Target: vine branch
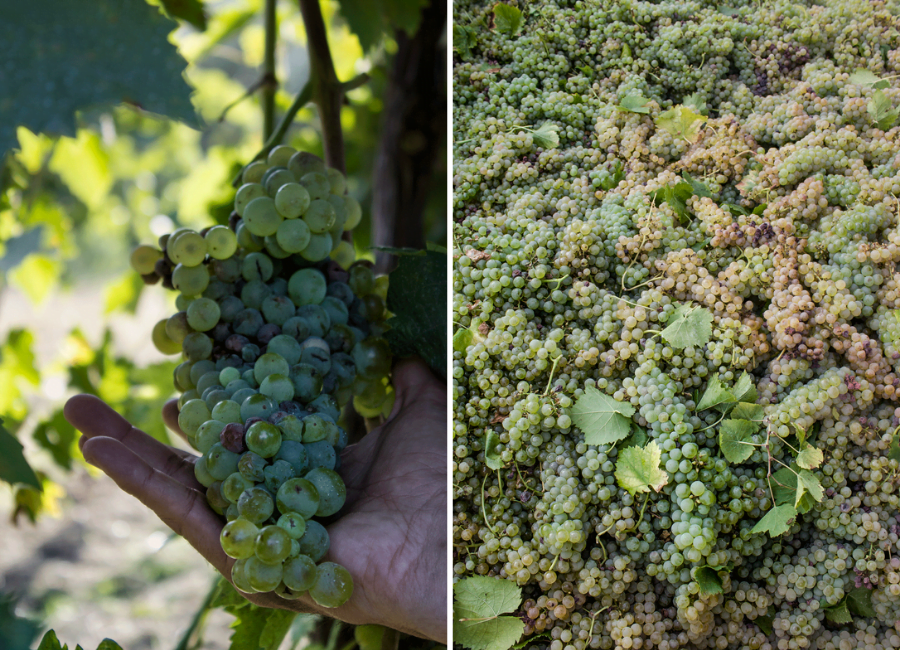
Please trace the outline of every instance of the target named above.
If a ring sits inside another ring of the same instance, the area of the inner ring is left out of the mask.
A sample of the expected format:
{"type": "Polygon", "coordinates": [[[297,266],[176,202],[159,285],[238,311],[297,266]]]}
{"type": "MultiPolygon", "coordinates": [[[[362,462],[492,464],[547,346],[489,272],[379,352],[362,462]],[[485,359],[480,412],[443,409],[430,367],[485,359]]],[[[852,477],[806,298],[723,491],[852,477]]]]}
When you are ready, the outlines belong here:
{"type": "Polygon", "coordinates": [[[318,107],[322,129],[322,135],[326,164],[345,173],[345,168],[343,135],[340,120],[340,112],[344,94],[344,86],[339,82],[334,67],[327,39],[327,34],[322,15],[319,0],[298,0],[307,36],[311,66],[313,91],[312,98],[318,107]]]}
{"type": "Polygon", "coordinates": [[[263,140],[267,141],[273,133],[275,118],[275,94],[277,87],[277,80],[275,74],[275,50],[277,37],[276,0],[266,0],[264,17],[265,31],[264,70],[262,79],[266,82],[262,85],[261,98],[263,113],[263,140]]]}

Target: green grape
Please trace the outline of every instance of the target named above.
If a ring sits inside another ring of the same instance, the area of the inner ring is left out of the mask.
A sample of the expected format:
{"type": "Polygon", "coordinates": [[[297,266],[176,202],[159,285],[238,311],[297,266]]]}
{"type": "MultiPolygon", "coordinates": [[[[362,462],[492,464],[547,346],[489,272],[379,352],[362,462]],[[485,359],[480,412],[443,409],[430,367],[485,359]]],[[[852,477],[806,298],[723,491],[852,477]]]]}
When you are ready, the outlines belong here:
{"type": "Polygon", "coordinates": [[[201,264],[205,258],[207,253],[207,245],[205,239],[197,233],[192,231],[186,231],[174,238],[170,238],[167,247],[167,254],[171,261],[177,265],[181,265],[185,267],[195,267],[201,264]]]}
{"type": "Polygon", "coordinates": [[[241,416],[244,421],[252,417],[268,418],[276,409],[276,404],[269,398],[263,395],[257,394],[253,394],[246,398],[241,405],[241,416]]]}
{"type": "Polygon", "coordinates": [[[327,282],[323,273],[315,269],[301,269],[293,274],[288,282],[288,294],[294,303],[298,306],[313,304],[320,304],[325,297],[327,289],[327,282]]]}
{"type": "MultiPolygon", "coordinates": [[[[292,301],[285,296],[273,296],[266,297],[261,306],[261,310],[265,319],[269,323],[273,323],[281,327],[288,320],[294,316],[295,311],[295,307],[292,301]]],[[[271,347],[271,340],[269,344],[271,347]]]]}
{"type": "Polygon", "coordinates": [[[355,249],[352,243],[342,240],[340,240],[337,245],[330,254],[330,258],[339,264],[343,269],[347,269],[353,264],[356,259],[356,254],[355,249]]]}
{"type": "Polygon", "coordinates": [[[374,274],[370,268],[364,264],[360,263],[351,267],[348,283],[352,291],[358,296],[362,297],[372,292],[375,286],[375,278],[374,274]]]}
{"type": "Polygon", "coordinates": [[[267,489],[274,494],[285,481],[295,477],[295,473],[292,466],[288,462],[281,460],[275,460],[272,465],[268,466],[264,469],[265,483],[267,489]]]}
{"type": "Polygon", "coordinates": [[[262,382],[268,375],[273,374],[288,375],[290,371],[290,366],[284,358],[273,352],[268,352],[259,357],[254,365],[254,376],[257,382],[262,382]]]}
{"type": "Polygon", "coordinates": [[[386,376],[390,370],[391,359],[390,348],[386,341],[379,337],[370,337],[356,344],[351,353],[358,375],[365,377],[381,377],[386,376]]]}
{"type": "Polygon", "coordinates": [[[277,427],[267,422],[255,422],[246,430],[245,442],[249,450],[257,454],[263,458],[271,458],[277,454],[280,448],[282,441],[281,432],[277,427]]]}
{"type": "Polygon", "coordinates": [[[297,540],[302,537],[306,529],[306,520],[296,512],[289,512],[282,515],[277,522],[277,526],[283,529],[291,539],[297,540]]]}
{"type": "Polygon", "coordinates": [[[221,443],[215,443],[206,455],[207,459],[207,469],[214,478],[219,481],[225,480],[228,476],[237,471],[238,463],[240,456],[222,446],[221,443]]]}
{"type": "Polygon", "coordinates": [[[219,383],[224,386],[226,386],[232,381],[239,380],[241,376],[241,372],[238,368],[232,367],[226,367],[219,372],[219,383]]]}
{"type": "Polygon", "coordinates": [[[264,469],[267,465],[266,460],[253,452],[248,451],[243,454],[238,464],[238,471],[246,480],[258,483],[263,481],[265,477],[264,473],[264,469]]]}
{"type": "Polygon", "coordinates": [[[288,560],[284,564],[283,574],[282,579],[287,587],[293,591],[298,592],[303,592],[308,590],[315,584],[317,572],[317,568],[314,561],[307,556],[302,554],[288,560]]]}
{"type": "Polygon", "coordinates": [[[176,290],[180,291],[187,296],[200,296],[208,286],[210,278],[208,270],[204,265],[191,267],[180,264],[174,268],[172,276],[172,282],[176,290]]]}
{"type": "Polygon", "coordinates": [[[275,196],[275,205],[277,210],[285,219],[292,220],[296,219],[306,212],[311,200],[309,193],[305,187],[297,183],[288,183],[281,186],[275,196]]]}
{"type": "Polygon", "coordinates": [[[195,389],[191,389],[184,392],[178,399],[178,407],[179,409],[183,408],[184,404],[193,399],[200,399],[200,395],[198,393],[195,389]]]}
{"type": "Polygon", "coordinates": [[[298,341],[303,341],[310,335],[309,326],[307,322],[304,318],[295,316],[287,320],[282,326],[282,331],[283,335],[289,336],[298,341]]]}
{"type": "Polygon", "coordinates": [[[242,183],[259,183],[269,167],[269,165],[262,161],[254,161],[245,167],[242,173],[242,183]]]}
{"type": "Polygon", "coordinates": [[[256,539],[255,548],[256,557],[263,562],[271,564],[280,563],[289,555],[291,547],[290,541],[291,539],[284,529],[276,525],[270,525],[263,528],[259,533],[256,539]]]}
{"type": "Polygon", "coordinates": [[[166,332],[166,328],[168,319],[164,319],[159,321],[155,324],[151,333],[151,340],[155,347],[162,353],[168,355],[179,353],[181,350],[181,344],[171,339],[166,332]]]}
{"type": "MultiPolygon", "coordinates": [[[[330,470],[335,468],[337,456],[333,445],[326,440],[322,440],[316,442],[307,444],[305,449],[308,456],[308,466],[311,470],[317,468],[324,468],[330,470]]],[[[320,499],[322,492],[320,488],[320,499]]],[[[317,490],[320,485],[317,484],[317,490]]]]}
{"type": "Polygon", "coordinates": [[[265,377],[260,385],[259,392],[278,403],[292,399],[294,395],[294,390],[292,382],[286,375],[274,373],[265,377]]]}
{"type": "Polygon", "coordinates": [[[238,245],[246,251],[250,251],[254,252],[263,250],[264,244],[263,239],[252,233],[242,220],[238,225],[235,232],[238,243],[238,245]]]}
{"type": "Polygon", "coordinates": [[[293,183],[295,182],[295,178],[291,172],[282,168],[275,171],[265,179],[265,188],[268,196],[274,199],[280,188],[287,184],[293,183]]]}
{"type": "Polygon", "coordinates": [[[271,288],[261,280],[251,280],[245,284],[241,291],[241,299],[247,307],[258,312],[260,310],[265,299],[271,295],[271,288]]]}
{"type": "Polygon", "coordinates": [[[288,365],[293,365],[299,362],[303,350],[300,343],[292,337],[284,334],[280,334],[272,338],[267,347],[268,353],[276,354],[285,360],[288,365]]]}
{"type": "Polygon", "coordinates": [[[261,561],[256,557],[252,557],[247,560],[244,571],[248,581],[252,588],[261,593],[271,591],[277,588],[281,582],[282,578],[282,565],[280,562],[272,564],[268,564],[261,561]]]}
{"type": "Polygon", "coordinates": [[[173,341],[182,344],[186,336],[193,331],[188,321],[186,312],[178,312],[168,319],[166,325],[166,335],[173,341]]]}
{"type": "Polygon", "coordinates": [[[277,230],[279,224],[283,221],[283,217],[276,210],[274,201],[268,197],[261,197],[253,200],[246,206],[243,216],[243,223],[250,233],[259,237],[263,237],[274,234],[277,230]]]}
{"type": "Polygon", "coordinates": [[[243,215],[247,205],[253,200],[258,198],[267,196],[265,189],[260,183],[248,183],[241,186],[238,190],[235,196],[234,208],[238,215],[243,215]]]}
{"type": "Polygon", "coordinates": [[[199,426],[195,434],[196,442],[196,448],[203,454],[209,452],[215,444],[219,443],[222,429],[224,429],[226,423],[211,418],[199,426]]]}
{"type": "Polygon", "coordinates": [[[346,211],[346,220],[343,226],[344,231],[348,231],[352,230],[358,226],[362,218],[362,210],[360,204],[352,197],[345,195],[343,199],[345,203],[346,211]]]}
{"type": "Polygon", "coordinates": [[[247,578],[245,569],[247,560],[245,559],[238,559],[232,567],[231,575],[234,586],[243,593],[255,593],[255,591],[247,578]]]}
{"type": "Polygon", "coordinates": [[[317,566],[315,583],[309,590],[310,595],[316,603],[323,607],[332,608],[339,607],[349,599],[353,590],[353,581],[348,571],[341,565],[331,562],[325,562],[317,566]]]}
{"type": "Polygon", "coordinates": [[[293,478],[284,482],[277,492],[276,499],[278,510],[282,513],[295,512],[307,520],[315,514],[319,507],[319,496],[315,485],[303,478],[293,478]]]}
{"type": "Polygon", "coordinates": [[[291,253],[285,250],[278,244],[276,235],[270,235],[265,238],[265,251],[271,256],[276,259],[286,259],[290,257],[291,253]]]}
{"type": "Polygon", "coordinates": [[[306,152],[298,152],[291,157],[287,167],[298,181],[306,175],[313,172],[324,173],[326,170],[326,166],[323,160],[313,154],[306,152]]]}
{"type": "Polygon", "coordinates": [[[300,362],[314,367],[320,376],[326,376],[331,368],[330,353],[317,346],[306,346],[302,351],[300,362]]]}
{"type": "Polygon", "coordinates": [[[189,305],[187,312],[187,322],[193,330],[203,332],[213,329],[218,322],[221,314],[220,307],[215,301],[208,298],[198,298],[189,305]]]}
{"type": "Polygon", "coordinates": [[[201,456],[194,462],[194,475],[198,482],[205,487],[209,487],[217,480],[208,472],[206,461],[207,461],[206,456],[201,456]]]}
{"type": "Polygon", "coordinates": [[[360,649],[361,650],[380,650],[382,645],[382,640],[386,629],[383,625],[369,624],[364,625],[358,625],[354,627],[354,638],[360,649]]]}
{"type": "Polygon", "coordinates": [[[311,234],[308,226],[303,220],[297,219],[291,219],[283,222],[279,225],[275,235],[278,245],[285,251],[289,253],[299,253],[307,247],[309,243],[311,234]]]}
{"type": "Polygon", "coordinates": [[[226,424],[233,423],[241,423],[240,404],[231,398],[220,402],[211,410],[211,417],[226,424]]]}
{"type": "Polygon", "coordinates": [[[254,482],[245,478],[239,471],[230,474],[223,482],[222,487],[222,494],[227,500],[236,505],[239,500],[241,495],[247,490],[254,487],[254,482]]]}
{"type": "Polygon", "coordinates": [[[237,250],[238,245],[237,238],[234,232],[226,226],[218,225],[213,227],[206,233],[205,238],[210,257],[216,260],[227,260],[231,258],[237,250]]]}
{"type": "Polygon", "coordinates": [[[300,553],[308,556],[316,563],[324,557],[330,547],[330,538],[326,529],[318,522],[314,520],[307,520],[307,529],[303,537],[299,541],[300,553]]]}
{"type": "Polygon", "coordinates": [[[267,157],[267,164],[272,167],[278,166],[287,168],[290,160],[297,152],[293,147],[286,145],[278,145],[272,148],[267,157]]]}
{"type": "Polygon", "coordinates": [[[331,194],[326,200],[332,207],[335,213],[335,220],[332,226],[329,230],[334,238],[340,239],[343,230],[343,225],[346,221],[348,215],[347,214],[346,204],[343,199],[343,196],[339,196],[331,194]]]}
{"type": "Polygon", "coordinates": [[[190,297],[183,294],[176,296],[175,302],[176,308],[180,311],[186,312],[187,308],[194,299],[193,297],[190,297]]]}
{"type": "Polygon", "coordinates": [[[190,377],[191,363],[186,360],[177,366],[174,372],[174,381],[177,389],[181,391],[185,391],[195,387],[195,383],[191,381],[190,377]]]}
{"type": "Polygon", "coordinates": [[[238,518],[224,526],[220,534],[220,541],[223,551],[230,557],[237,559],[246,559],[254,556],[256,541],[259,534],[259,528],[248,519],[238,518]]]}
{"type": "Polygon", "coordinates": [[[259,280],[265,282],[269,281],[272,277],[274,270],[273,262],[269,256],[263,253],[257,252],[246,255],[242,264],[242,276],[246,281],[259,280]]]}
{"type": "Polygon", "coordinates": [[[147,245],[139,245],[133,251],[130,258],[130,262],[135,271],[141,275],[146,275],[154,273],[156,262],[164,257],[162,251],[154,247],[147,245]]]}
{"type": "Polygon", "coordinates": [[[200,399],[194,399],[186,403],[181,409],[178,416],[179,427],[187,435],[195,436],[200,426],[205,422],[210,419],[210,412],[204,401],[200,399]]]}
{"type": "MultiPolygon", "coordinates": [[[[340,416],[340,410],[338,407],[336,399],[331,395],[327,393],[322,393],[311,402],[308,406],[309,409],[322,415],[321,416],[330,418],[332,425],[340,416]]],[[[325,438],[330,440],[332,438],[325,438]]]]}
{"type": "MultiPolygon", "coordinates": [[[[244,402],[251,397],[258,395],[258,391],[254,388],[246,387],[238,390],[232,394],[231,399],[243,406],[244,402]]],[[[241,417],[242,421],[247,419],[242,412],[241,417]]],[[[259,405],[253,404],[254,408],[259,405]]]]}
{"type": "MultiPolygon", "coordinates": [[[[302,442],[302,435],[303,425],[302,420],[293,414],[287,414],[279,419],[275,424],[282,433],[283,440],[282,447],[282,451],[285,449],[287,441],[302,442]]],[[[281,450],[278,457],[281,457],[281,450]]],[[[298,474],[302,473],[298,471],[298,474]]]]}
{"type": "Polygon", "coordinates": [[[290,372],[289,377],[294,388],[294,399],[306,404],[311,401],[321,393],[323,386],[323,378],[314,367],[307,364],[296,364],[290,368],[290,372]]]}
{"type": "Polygon", "coordinates": [[[331,194],[336,195],[343,195],[347,189],[347,185],[346,178],[340,170],[333,168],[328,168],[326,171],[326,175],[329,181],[331,194]]]}
{"type": "Polygon", "coordinates": [[[220,480],[216,480],[213,484],[208,487],[206,491],[206,499],[209,506],[219,515],[224,515],[229,505],[228,501],[224,497],[221,492],[221,486],[222,484],[220,480]]]}
{"type": "Polygon", "coordinates": [[[319,494],[320,502],[315,516],[325,517],[337,513],[346,501],[346,488],[340,476],[332,470],[324,467],[318,467],[308,472],[304,478],[314,484],[319,494]]]}
{"type": "Polygon", "coordinates": [[[192,364],[190,370],[190,378],[192,383],[196,386],[200,381],[202,377],[210,372],[214,372],[216,369],[216,363],[207,359],[203,359],[192,364]]]}
{"type": "Polygon", "coordinates": [[[184,353],[188,359],[194,362],[209,358],[212,352],[212,340],[205,334],[198,332],[192,332],[185,337],[182,345],[184,353]]]}
{"type": "Polygon", "coordinates": [[[330,193],[330,183],[326,174],[321,172],[309,172],[300,179],[300,183],[308,190],[312,201],[325,199],[330,193]]]}
{"type": "Polygon", "coordinates": [[[274,512],[275,504],[269,492],[263,488],[259,487],[254,487],[245,491],[240,497],[237,504],[239,510],[240,516],[250,521],[255,524],[260,524],[270,518],[274,512]]]}
{"type": "Polygon", "coordinates": [[[334,208],[327,200],[315,199],[310,202],[309,207],[303,215],[302,219],[309,228],[310,232],[314,234],[318,234],[325,233],[333,227],[337,217],[334,208]]]}
{"type": "MultiPolygon", "coordinates": [[[[236,503],[231,503],[226,510],[225,515],[227,523],[233,521],[239,518],[239,514],[236,503]]],[[[224,488],[224,482],[223,485],[224,488]]]]}
{"type": "Polygon", "coordinates": [[[333,242],[331,235],[327,232],[319,234],[311,234],[309,243],[305,249],[300,252],[301,257],[311,262],[318,262],[327,258],[332,250],[333,242]]]}

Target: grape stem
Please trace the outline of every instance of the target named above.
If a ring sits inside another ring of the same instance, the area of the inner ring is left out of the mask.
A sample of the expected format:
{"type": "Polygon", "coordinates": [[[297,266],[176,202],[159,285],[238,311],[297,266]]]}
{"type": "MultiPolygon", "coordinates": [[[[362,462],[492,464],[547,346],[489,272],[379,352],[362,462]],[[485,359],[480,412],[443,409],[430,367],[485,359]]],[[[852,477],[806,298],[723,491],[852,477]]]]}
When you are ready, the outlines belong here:
{"type": "Polygon", "coordinates": [[[261,90],[261,100],[263,112],[263,140],[267,141],[271,136],[274,128],[275,104],[275,95],[278,85],[275,73],[275,52],[277,37],[276,0],[266,0],[264,13],[265,41],[262,85],[261,90]]]}

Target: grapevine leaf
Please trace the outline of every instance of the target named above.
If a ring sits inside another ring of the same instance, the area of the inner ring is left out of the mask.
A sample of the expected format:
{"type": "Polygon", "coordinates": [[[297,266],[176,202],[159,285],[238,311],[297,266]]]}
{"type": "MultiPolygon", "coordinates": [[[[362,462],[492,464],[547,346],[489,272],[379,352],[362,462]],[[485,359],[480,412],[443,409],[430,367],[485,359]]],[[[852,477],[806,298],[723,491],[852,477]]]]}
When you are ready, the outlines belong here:
{"type": "Polygon", "coordinates": [[[762,406],[744,402],[739,402],[730,413],[731,418],[747,420],[757,424],[761,424],[764,417],[764,410],[762,406]]]}
{"type": "Polygon", "coordinates": [[[234,630],[231,639],[231,647],[238,648],[255,648],[259,650],[277,650],[288,631],[297,613],[286,610],[272,609],[252,605],[248,607],[234,609],[230,612],[237,618],[232,626],[234,630]]]}
{"type": "Polygon", "coordinates": [[[900,437],[895,433],[891,441],[888,451],[888,456],[887,456],[889,460],[896,460],[900,463],[900,437]]]}
{"type": "Polygon", "coordinates": [[[648,442],[648,436],[642,427],[634,427],[634,429],[628,437],[624,439],[619,447],[622,449],[633,446],[642,447],[648,442]]]}
{"type": "Polygon", "coordinates": [[[634,414],[635,410],[631,403],[618,401],[604,394],[595,388],[588,385],[583,394],[571,408],[570,415],[574,424],[585,434],[585,443],[593,445],[614,443],[627,437],[631,428],[631,418],[634,414]]]}
{"type": "Polygon", "coordinates": [[[467,60],[471,55],[471,50],[477,43],[475,32],[471,28],[458,25],[453,25],[453,46],[459,53],[463,60],[467,60]]]}
{"type": "Polygon", "coordinates": [[[615,475],[619,485],[633,495],[639,492],[649,492],[651,488],[658,493],[668,481],[668,474],[660,468],[661,451],[655,441],[651,441],[645,448],[631,447],[621,450],[616,464],[615,475]]]}
{"type": "Polygon", "coordinates": [[[797,494],[795,498],[795,507],[799,507],[802,496],[807,493],[817,502],[821,502],[824,495],[824,491],[817,477],[811,472],[805,469],[801,469],[797,481],[797,494]]]}
{"type": "Polygon", "coordinates": [[[690,184],[684,182],[680,182],[672,186],[666,186],[657,190],[650,195],[652,199],[656,204],[665,203],[669,205],[682,220],[688,220],[690,215],[687,208],[687,201],[694,195],[694,191],[690,184]]]}
{"type": "Polygon", "coordinates": [[[457,330],[453,337],[452,343],[454,351],[462,352],[466,352],[469,347],[474,343],[475,338],[475,334],[473,330],[469,328],[462,328],[457,330]]]}
{"type": "MultiPolygon", "coordinates": [[[[710,340],[713,315],[707,309],[700,307],[692,307],[688,305],[681,305],[675,311],[674,318],[661,333],[662,338],[672,346],[679,349],[691,346],[703,346],[710,340]]],[[[728,401],[734,401],[733,397],[728,401]]]]}
{"type": "Polygon", "coordinates": [[[804,487],[798,486],[798,478],[795,467],[789,468],[782,467],[772,476],[771,483],[774,494],[776,505],[793,505],[801,514],[809,511],[815,503],[812,495],[804,487]],[[798,491],[801,493],[798,500],[798,491]]]}
{"type": "Polygon", "coordinates": [[[28,230],[22,234],[7,240],[3,243],[5,250],[0,256],[0,273],[8,272],[20,265],[29,255],[36,252],[40,249],[43,229],[40,225],[28,230]]]}
{"type": "Polygon", "coordinates": [[[619,109],[623,111],[642,114],[649,114],[650,110],[648,105],[649,100],[638,93],[624,96],[619,105],[619,109]]]}
{"type": "Polygon", "coordinates": [[[787,532],[797,515],[797,510],[793,505],[785,504],[771,509],[754,527],[751,531],[753,533],[760,533],[768,532],[770,536],[774,538],[787,532]]]}
{"type": "MultiPolygon", "coordinates": [[[[64,648],[59,641],[55,631],[52,629],[46,632],[36,650],[63,650],[64,648]]],[[[67,646],[65,646],[66,650],[67,646]]]]}
{"type": "Polygon", "coordinates": [[[502,463],[500,456],[500,452],[496,449],[500,442],[498,434],[493,430],[489,430],[486,436],[484,447],[485,464],[492,470],[500,470],[502,463]]]}
{"type": "Polygon", "coordinates": [[[711,595],[723,593],[723,583],[716,570],[709,566],[698,567],[694,572],[694,578],[699,585],[701,594],[706,595],[711,595]]]}
{"type": "Polygon", "coordinates": [[[872,97],[867,104],[867,109],[871,118],[879,129],[887,131],[895,124],[900,113],[900,107],[896,108],[892,108],[892,103],[889,97],[881,90],[876,90],[872,97]]]}
{"type": "Polygon", "coordinates": [[[660,114],[655,121],[657,126],[677,138],[682,138],[690,143],[695,143],[699,139],[700,131],[707,118],[687,106],[678,105],[660,114]]]}
{"type": "Polygon", "coordinates": [[[872,604],[872,590],[862,587],[851,589],[847,595],[846,602],[850,612],[859,616],[868,618],[876,616],[876,612],[872,604]]]}
{"type": "Polygon", "coordinates": [[[206,30],[207,19],[203,4],[198,0],[162,0],[162,4],[167,13],[172,17],[186,21],[200,31],[206,30]]]}
{"type": "Polygon", "coordinates": [[[738,380],[732,390],[736,401],[740,402],[753,403],[758,399],[758,395],[755,384],[751,376],[745,371],[738,380]]]}
{"type": "Polygon", "coordinates": [[[817,448],[809,445],[802,449],[799,453],[796,460],[797,464],[802,468],[809,470],[814,469],[823,463],[824,457],[823,452],[817,448]]]}
{"type": "Polygon", "coordinates": [[[195,125],[198,121],[190,100],[191,91],[182,74],[187,64],[167,37],[177,25],[147,3],[121,0],[102,0],[86,3],[75,0],[37,0],[33,2],[5,4],[0,14],[0,39],[5,45],[4,93],[0,103],[0,155],[17,145],[16,128],[23,125],[31,131],[75,135],[75,111],[85,108],[129,103],[145,110],[195,125]]]}
{"type": "Polygon", "coordinates": [[[420,355],[432,369],[442,376],[446,375],[446,281],[446,255],[433,251],[426,251],[426,255],[400,255],[395,270],[391,272],[387,298],[387,307],[395,316],[386,322],[391,328],[385,335],[394,353],[398,356],[420,355]]]}
{"type": "Polygon", "coordinates": [[[870,71],[860,68],[858,68],[849,78],[850,82],[858,85],[871,86],[876,90],[880,90],[889,87],[890,84],[888,80],[880,78],[870,71]]]}
{"type": "Polygon", "coordinates": [[[456,642],[473,650],[508,650],[521,636],[524,631],[524,625],[518,617],[502,615],[514,612],[520,605],[522,597],[520,588],[510,581],[482,576],[473,576],[460,581],[454,587],[455,598],[454,609],[453,636],[456,642]]]}
{"type": "Polygon", "coordinates": [[[98,650],[122,650],[121,646],[116,642],[108,638],[102,640],[97,649],[98,650]]]}
{"type": "Polygon", "coordinates": [[[21,617],[16,614],[17,601],[9,594],[0,594],[0,628],[3,634],[2,638],[5,645],[1,647],[13,650],[32,648],[32,643],[38,635],[43,626],[29,618],[21,617]]]}
{"type": "Polygon", "coordinates": [[[411,37],[417,30],[421,20],[422,10],[428,4],[426,0],[340,0],[340,12],[347,22],[348,27],[357,37],[364,51],[369,51],[381,42],[385,34],[396,29],[404,31],[411,37]]]}
{"type": "Polygon", "coordinates": [[[847,600],[845,599],[833,607],[824,608],[824,612],[827,620],[833,623],[841,625],[851,623],[853,620],[847,605],[847,600]]]}
{"type": "Polygon", "coordinates": [[[67,422],[62,410],[55,412],[52,417],[40,423],[34,431],[33,438],[39,445],[51,453],[56,463],[61,467],[70,470],[72,462],[72,453],[78,434],[72,425],[67,422]]]}
{"type": "Polygon", "coordinates": [[[696,92],[685,97],[682,102],[683,106],[691,109],[702,115],[707,115],[708,111],[707,104],[700,94],[696,92]]]}
{"type": "Polygon", "coordinates": [[[550,633],[546,632],[541,633],[527,637],[526,639],[512,646],[513,650],[521,650],[531,645],[536,641],[541,638],[550,638],[550,633]]]}
{"type": "Polygon", "coordinates": [[[761,631],[768,636],[773,634],[773,627],[774,617],[769,614],[765,614],[767,615],[758,616],[754,621],[761,631]]]}
{"type": "Polygon", "coordinates": [[[26,460],[23,454],[23,447],[15,437],[7,431],[0,420],[0,479],[10,484],[20,483],[28,485],[40,491],[42,488],[42,484],[35,473],[26,460]]]}
{"type": "Polygon", "coordinates": [[[729,210],[734,216],[741,215],[748,215],[751,213],[743,207],[737,204],[732,203],[728,203],[723,206],[729,210]]]}
{"type": "Polygon", "coordinates": [[[711,198],[712,194],[707,185],[701,181],[694,178],[686,172],[682,172],[682,177],[692,190],[692,195],[694,195],[705,198],[711,198]]]}
{"type": "Polygon", "coordinates": [[[280,609],[268,610],[269,612],[265,626],[262,631],[259,641],[259,648],[263,650],[277,650],[281,645],[298,614],[296,612],[280,609]]]}
{"type": "Polygon", "coordinates": [[[722,422],[719,435],[719,446],[726,459],[731,463],[739,464],[745,461],[752,455],[754,448],[749,443],[753,434],[756,430],[756,425],[750,421],[729,419],[722,422]]]}
{"type": "Polygon", "coordinates": [[[517,35],[521,30],[524,23],[522,11],[515,7],[502,3],[498,3],[493,7],[494,25],[496,30],[502,33],[510,35],[517,35]]]}
{"type": "Polygon", "coordinates": [[[702,397],[696,408],[699,411],[705,410],[736,401],[733,395],[727,388],[723,386],[717,373],[709,381],[702,397]]]}
{"type": "Polygon", "coordinates": [[[551,123],[544,123],[537,129],[532,132],[533,141],[536,146],[546,149],[550,149],[557,148],[559,144],[559,135],[558,137],[559,126],[551,123]]]}

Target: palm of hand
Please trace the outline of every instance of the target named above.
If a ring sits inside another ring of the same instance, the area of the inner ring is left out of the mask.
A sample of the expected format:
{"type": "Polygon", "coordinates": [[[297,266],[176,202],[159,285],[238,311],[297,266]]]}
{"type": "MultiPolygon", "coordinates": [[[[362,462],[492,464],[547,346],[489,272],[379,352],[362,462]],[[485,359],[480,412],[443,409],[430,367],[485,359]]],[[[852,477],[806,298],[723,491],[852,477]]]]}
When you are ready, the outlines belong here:
{"type": "MultiPolygon", "coordinates": [[[[444,390],[420,361],[398,363],[394,377],[398,400],[389,421],[343,452],[341,473],[347,485],[347,503],[338,519],[328,526],[332,546],[327,558],[345,566],[356,581],[352,598],[339,609],[322,610],[308,598],[289,602],[270,593],[247,596],[255,604],[301,611],[320,611],[352,623],[376,623],[435,640],[445,640],[446,462],[444,450],[445,415],[444,390]]],[[[154,510],[163,521],[200,551],[219,571],[229,577],[233,561],[222,552],[218,538],[224,521],[207,506],[203,488],[192,475],[195,456],[164,445],[137,430],[98,399],[78,395],[67,404],[66,416],[84,435],[80,442],[85,458],[105,471],[123,488],[154,510]]],[[[168,425],[176,430],[177,415],[171,402],[163,413],[168,425]]]]}

